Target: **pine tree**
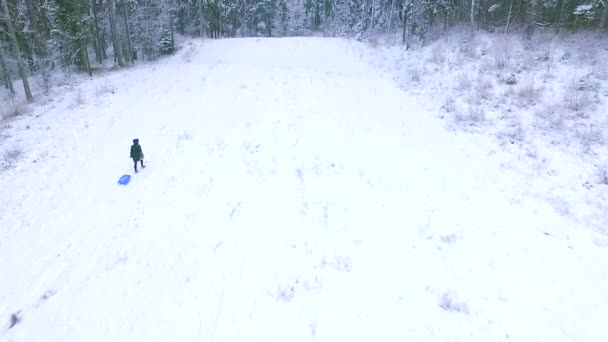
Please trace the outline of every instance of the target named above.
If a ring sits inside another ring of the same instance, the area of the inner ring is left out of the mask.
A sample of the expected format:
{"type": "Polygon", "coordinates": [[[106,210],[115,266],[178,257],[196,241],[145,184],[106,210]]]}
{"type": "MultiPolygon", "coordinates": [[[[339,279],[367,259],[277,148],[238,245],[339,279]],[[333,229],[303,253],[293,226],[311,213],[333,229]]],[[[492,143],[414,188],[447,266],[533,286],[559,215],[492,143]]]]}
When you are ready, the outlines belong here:
{"type": "Polygon", "coordinates": [[[8,69],[5,61],[2,41],[0,41],[0,70],[2,78],[4,85],[9,91],[11,95],[15,95],[15,91],[12,83],[12,79],[8,69]]]}
{"type": "Polygon", "coordinates": [[[175,50],[175,44],[170,31],[166,29],[163,32],[159,45],[160,51],[163,54],[172,54],[175,50]]]}
{"type": "Polygon", "coordinates": [[[286,30],[286,35],[293,36],[302,36],[304,33],[305,17],[304,0],[289,0],[286,4],[286,10],[287,22],[285,32],[286,30]]]}
{"type": "Polygon", "coordinates": [[[80,0],[55,0],[56,6],[56,11],[55,16],[58,25],[61,29],[60,34],[61,48],[64,61],[66,65],[76,64],[81,70],[86,70],[91,75],[91,70],[88,52],[88,45],[92,38],[90,29],[88,1],[80,0]]]}
{"type": "Polygon", "coordinates": [[[23,61],[15,28],[13,24],[11,15],[8,7],[7,0],[1,0],[1,3],[4,14],[4,18],[8,29],[9,38],[10,38],[13,44],[13,48],[16,55],[17,62],[19,75],[20,75],[26,96],[26,97],[29,102],[33,101],[33,96],[31,92],[28,79],[23,61]]]}

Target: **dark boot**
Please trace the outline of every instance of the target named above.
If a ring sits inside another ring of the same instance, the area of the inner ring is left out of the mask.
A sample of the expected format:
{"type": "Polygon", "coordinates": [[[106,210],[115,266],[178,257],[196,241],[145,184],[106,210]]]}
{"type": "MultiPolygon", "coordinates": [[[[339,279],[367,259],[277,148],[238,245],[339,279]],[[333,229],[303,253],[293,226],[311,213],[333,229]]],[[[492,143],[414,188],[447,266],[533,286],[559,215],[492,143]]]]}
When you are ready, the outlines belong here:
{"type": "Polygon", "coordinates": [[[143,158],[140,162],[141,162],[141,165],[142,169],[146,167],[145,166],[143,162],[143,158]]]}

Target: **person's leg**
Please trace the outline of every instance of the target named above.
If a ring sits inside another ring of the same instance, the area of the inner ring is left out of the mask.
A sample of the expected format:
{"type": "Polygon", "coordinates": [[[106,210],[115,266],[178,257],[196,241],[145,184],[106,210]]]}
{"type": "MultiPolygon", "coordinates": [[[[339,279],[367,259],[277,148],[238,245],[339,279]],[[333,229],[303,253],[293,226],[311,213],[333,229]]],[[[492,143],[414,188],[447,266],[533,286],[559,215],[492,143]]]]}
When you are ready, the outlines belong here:
{"type": "Polygon", "coordinates": [[[138,172],[137,167],[137,160],[134,159],[134,168],[136,174],[138,172]]]}
{"type": "Polygon", "coordinates": [[[141,167],[144,168],[145,168],[143,161],[143,159],[141,159],[140,163],[141,161],[141,167]]]}

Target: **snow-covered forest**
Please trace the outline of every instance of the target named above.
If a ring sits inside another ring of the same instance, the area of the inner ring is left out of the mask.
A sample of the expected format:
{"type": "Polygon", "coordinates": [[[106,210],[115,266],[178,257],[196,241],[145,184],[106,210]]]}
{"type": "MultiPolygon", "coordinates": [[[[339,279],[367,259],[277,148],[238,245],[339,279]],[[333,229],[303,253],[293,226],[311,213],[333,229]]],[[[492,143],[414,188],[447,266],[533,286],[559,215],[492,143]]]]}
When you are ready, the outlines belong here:
{"type": "Polygon", "coordinates": [[[174,33],[191,36],[202,36],[214,38],[264,36],[273,37],[318,35],[363,38],[384,33],[400,34],[402,43],[413,37],[424,44],[431,36],[440,34],[461,23],[467,23],[476,29],[508,32],[513,26],[522,29],[529,37],[537,28],[573,31],[595,29],[606,29],[608,8],[603,0],[337,0],[121,0],[2,0],[0,31],[0,72],[3,86],[13,93],[11,79],[18,77],[22,79],[27,99],[33,98],[26,79],[34,75],[41,78],[45,86],[49,86],[50,73],[59,69],[69,72],[75,66],[91,75],[100,64],[109,63],[121,66],[156,58],[161,54],[174,52],[174,33]]]}
{"type": "Polygon", "coordinates": [[[126,341],[263,341],[608,342],[608,57],[608,3],[601,0],[0,0],[0,341],[126,341]]]}

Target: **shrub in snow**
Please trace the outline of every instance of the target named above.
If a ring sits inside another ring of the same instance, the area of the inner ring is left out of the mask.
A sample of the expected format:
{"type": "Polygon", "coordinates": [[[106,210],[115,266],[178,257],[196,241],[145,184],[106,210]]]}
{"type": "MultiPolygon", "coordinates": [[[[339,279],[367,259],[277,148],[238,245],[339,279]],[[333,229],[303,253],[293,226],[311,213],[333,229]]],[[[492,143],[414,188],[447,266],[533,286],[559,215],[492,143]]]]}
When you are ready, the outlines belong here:
{"type": "Polygon", "coordinates": [[[544,83],[547,83],[556,79],[556,76],[552,73],[549,71],[545,72],[541,75],[541,78],[544,83]]]}
{"type": "Polygon", "coordinates": [[[471,42],[467,41],[466,41],[459,47],[459,51],[461,55],[467,58],[471,58],[475,57],[475,50],[471,42]]]}
{"type": "Polygon", "coordinates": [[[532,105],[538,102],[542,99],[542,95],[544,90],[542,86],[537,86],[532,78],[523,83],[517,89],[515,93],[521,105],[532,105]]]}
{"type": "Polygon", "coordinates": [[[445,112],[450,113],[456,111],[456,105],[455,101],[452,96],[447,96],[444,101],[444,103],[442,106],[442,108],[445,112]]]}
{"type": "Polygon", "coordinates": [[[459,238],[457,234],[451,234],[449,235],[445,235],[440,237],[440,240],[445,243],[447,244],[451,244],[455,243],[458,239],[459,238]]]}
{"type": "Polygon", "coordinates": [[[22,150],[20,148],[16,147],[15,147],[4,152],[2,159],[2,169],[4,170],[9,168],[13,166],[17,160],[22,154],[22,150]]]}
{"type": "Polygon", "coordinates": [[[602,130],[598,128],[592,126],[590,127],[583,128],[575,130],[575,137],[578,138],[582,145],[586,148],[596,145],[604,145],[604,136],[602,130]]]}
{"type": "Polygon", "coordinates": [[[159,45],[160,52],[163,54],[172,54],[175,50],[175,44],[171,34],[169,30],[164,29],[159,45]]]}
{"type": "Polygon", "coordinates": [[[499,132],[497,135],[500,140],[505,140],[512,144],[516,142],[523,142],[525,137],[525,132],[520,120],[517,120],[510,123],[509,127],[499,132]]]}
{"type": "Polygon", "coordinates": [[[455,294],[451,293],[446,293],[441,297],[439,305],[443,310],[451,312],[457,312],[461,313],[468,314],[469,312],[468,308],[465,302],[458,302],[455,294]]]}
{"type": "Polygon", "coordinates": [[[22,103],[16,102],[14,98],[11,98],[11,105],[2,106],[0,109],[0,118],[2,121],[6,121],[12,118],[28,113],[31,109],[30,107],[22,103]]]}
{"type": "Polygon", "coordinates": [[[115,87],[106,80],[104,82],[100,83],[96,89],[96,96],[99,96],[97,97],[107,94],[114,94],[115,92],[115,87]]]}
{"type": "Polygon", "coordinates": [[[545,104],[542,106],[535,112],[538,119],[536,126],[539,127],[543,127],[547,129],[560,129],[564,127],[564,123],[566,119],[565,111],[562,105],[557,103],[550,104],[545,104]]]}
{"type": "Polygon", "coordinates": [[[542,62],[549,62],[551,59],[551,54],[549,50],[545,50],[540,53],[541,54],[537,57],[537,61],[542,62]]]}
{"type": "Polygon", "coordinates": [[[589,74],[582,77],[575,81],[574,80],[573,88],[577,91],[588,91],[597,92],[600,88],[600,83],[594,80],[590,74],[589,74]]]}
{"type": "Polygon", "coordinates": [[[606,81],[607,79],[608,81],[608,58],[604,57],[605,58],[599,58],[594,62],[592,70],[593,75],[598,79],[606,81]]]}
{"type": "Polygon", "coordinates": [[[489,78],[481,76],[479,76],[476,83],[475,88],[475,93],[478,98],[481,99],[487,100],[491,98],[492,92],[494,86],[492,82],[489,78]]]}
{"type": "Polygon", "coordinates": [[[477,68],[480,74],[482,73],[485,74],[493,74],[495,71],[495,67],[492,58],[488,58],[484,57],[483,59],[482,57],[478,63],[477,68]]]}
{"type": "Polygon", "coordinates": [[[483,110],[482,106],[471,106],[470,105],[468,114],[469,120],[475,123],[477,123],[485,121],[486,117],[485,111],[483,110]]]}
{"type": "Polygon", "coordinates": [[[468,91],[472,88],[473,84],[472,80],[469,77],[466,73],[463,73],[458,76],[457,75],[455,89],[462,92],[468,91]]]}
{"type": "Polygon", "coordinates": [[[608,164],[605,164],[599,168],[599,178],[600,184],[603,184],[608,185],[608,164]]]}
{"type": "Polygon", "coordinates": [[[292,302],[290,301],[294,298],[295,292],[295,287],[290,285],[287,286],[281,289],[280,286],[277,290],[276,299],[277,301],[292,302]]]}
{"type": "Polygon", "coordinates": [[[379,41],[378,37],[374,36],[375,37],[370,37],[367,42],[368,42],[368,45],[372,48],[377,48],[379,45],[379,41]]]}
{"type": "Polygon", "coordinates": [[[192,139],[192,137],[189,133],[185,132],[184,132],[180,134],[179,134],[177,138],[178,143],[182,142],[183,141],[187,141],[192,139]]]}
{"type": "Polygon", "coordinates": [[[73,107],[77,107],[85,104],[86,102],[83,90],[79,88],[74,96],[74,102],[73,107]]]}
{"type": "Polygon", "coordinates": [[[431,49],[430,53],[429,62],[431,62],[440,65],[444,63],[446,59],[446,55],[444,46],[440,43],[434,45],[431,49]]]}
{"type": "Polygon", "coordinates": [[[589,117],[588,113],[583,112],[598,101],[597,97],[597,90],[599,89],[599,85],[590,80],[586,76],[580,79],[571,81],[564,91],[564,101],[568,109],[572,111],[577,112],[577,116],[582,117],[589,117]]]}
{"type": "Polygon", "coordinates": [[[503,36],[497,39],[496,39],[492,47],[492,56],[495,62],[495,66],[499,69],[503,69],[508,66],[511,58],[510,53],[512,49],[512,43],[510,40],[509,36],[503,36]]]}
{"type": "Polygon", "coordinates": [[[419,69],[412,67],[413,68],[409,68],[407,71],[409,78],[413,83],[417,83],[417,84],[421,82],[421,75],[419,69]]]}
{"type": "Polygon", "coordinates": [[[477,126],[481,123],[485,121],[486,117],[485,112],[481,106],[477,104],[470,104],[468,109],[466,113],[463,113],[459,111],[454,111],[454,118],[457,123],[466,123],[472,126],[477,126]]]}
{"type": "Polygon", "coordinates": [[[12,107],[14,106],[7,106],[4,108],[0,109],[0,119],[2,119],[2,121],[6,121],[15,116],[19,114],[14,110],[16,109],[12,107]]]}
{"type": "Polygon", "coordinates": [[[514,85],[518,83],[516,75],[513,73],[512,73],[505,78],[505,83],[509,85],[514,85]]]}

